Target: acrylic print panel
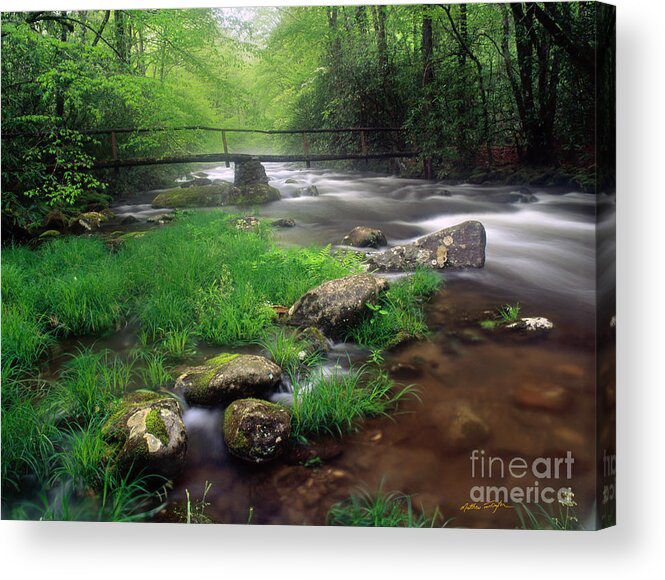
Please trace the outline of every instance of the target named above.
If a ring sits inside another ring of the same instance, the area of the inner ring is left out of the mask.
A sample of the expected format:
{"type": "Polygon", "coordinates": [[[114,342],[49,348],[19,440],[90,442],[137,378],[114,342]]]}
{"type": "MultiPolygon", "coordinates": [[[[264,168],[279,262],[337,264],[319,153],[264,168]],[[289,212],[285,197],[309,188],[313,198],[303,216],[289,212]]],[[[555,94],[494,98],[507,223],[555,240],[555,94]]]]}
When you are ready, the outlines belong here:
{"type": "Polygon", "coordinates": [[[615,487],[614,274],[614,8],[596,2],[546,3],[4,12],[2,26],[2,518],[23,519],[209,523],[590,530],[614,524],[615,487]]]}

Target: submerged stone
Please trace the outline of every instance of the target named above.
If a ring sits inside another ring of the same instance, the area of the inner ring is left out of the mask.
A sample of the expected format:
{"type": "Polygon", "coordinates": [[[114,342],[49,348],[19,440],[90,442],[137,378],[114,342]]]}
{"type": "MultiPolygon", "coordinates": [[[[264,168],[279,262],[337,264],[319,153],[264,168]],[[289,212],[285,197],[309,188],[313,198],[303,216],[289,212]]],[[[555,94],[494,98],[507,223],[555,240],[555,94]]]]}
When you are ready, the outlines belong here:
{"type": "Polygon", "coordinates": [[[334,340],[340,340],[352,329],[363,321],[370,313],[368,304],[375,305],[381,293],[388,288],[387,280],[368,274],[357,274],[326,282],[306,293],[289,310],[289,324],[302,327],[316,327],[327,337],[334,340]]]}
{"type": "Polygon", "coordinates": [[[513,392],[513,400],[518,407],[554,412],[563,412],[569,407],[571,400],[568,390],[561,386],[547,383],[542,384],[522,385],[516,388],[513,392]]]}
{"type": "Polygon", "coordinates": [[[490,430],[487,424],[465,403],[460,403],[454,407],[448,419],[445,431],[445,444],[454,451],[460,452],[475,448],[487,440],[490,434],[490,430]]]}
{"type": "Polygon", "coordinates": [[[242,355],[225,353],[207,361],[205,365],[189,368],[177,379],[175,388],[182,393],[188,404],[200,406],[212,406],[225,404],[237,399],[263,396],[277,387],[281,379],[282,372],[280,367],[265,357],[254,355],[242,355]]]}
{"type": "Polygon", "coordinates": [[[420,267],[426,267],[434,269],[455,268],[483,268],[485,261],[486,234],[484,226],[479,221],[467,221],[426,236],[408,245],[398,246],[366,256],[369,266],[380,271],[410,271],[420,267]]]}
{"type": "Polygon", "coordinates": [[[281,218],[273,221],[272,221],[271,225],[274,227],[289,228],[296,227],[296,221],[290,218],[281,218]]]}
{"type": "Polygon", "coordinates": [[[187,448],[187,436],[179,403],[175,398],[148,391],[138,391],[123,398],[118,409],[107,421],[102,429],[102,436],[109,446],[121,471],[125,472],[153,474],[171,478],[177,475],[183,467],[187,448]]]}
{"type": "Polygon", "coordinates": [[[274,459],[283,453],[288,443],[290,435],[290,413],[286,408],[280,405],[256,399],[243,399],[232,402],[225,411],[223,430],[225,443],[230,453],[242,459],[255,463],[263,463],[274,459]]]}

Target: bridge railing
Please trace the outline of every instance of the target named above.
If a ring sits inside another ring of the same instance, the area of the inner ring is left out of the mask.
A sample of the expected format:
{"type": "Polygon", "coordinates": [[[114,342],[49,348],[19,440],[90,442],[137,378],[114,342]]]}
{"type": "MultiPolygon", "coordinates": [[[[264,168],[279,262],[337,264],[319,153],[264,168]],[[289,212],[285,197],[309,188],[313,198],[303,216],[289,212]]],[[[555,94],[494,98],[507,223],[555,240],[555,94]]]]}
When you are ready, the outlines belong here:
{"type": "MultiPolygon", "coordinates": [[[[254,156],[264,161],[304,161],[309,168],[313,161],[345,160],[352,159],[386,159],[400,157],[414,157],[419,154],[415,151],[406,151],[370,152],[368,144],[368,134],[373,133],[389,132],[398,133],[405,131],[397,127],[365,127],[283,130],[271,130],[236,128],[224,128],[194,125],[193,126],[140,128],[111,128],[78,130],[78,133],[86,135],[109,135],[112,159],[97,159],[92,168],[114,168],[162,164],[200,162],[215,162],[222,161],[229,167],[231,161],[240,161],[254,156]],[[203,154],[192,154],[166,157],[120,158],[117,135],[131,133],[173,132],[175,131],[199,131],[220,133],[223,153],[203,154]],[[269,135],[301,135],[303,155],[255,155],[230,152],[227,137],[228,133],[249,133],[269,135]],[[358,134],[359,151],[339,154],[311,154],[309,135],[354,133],[358,134]]],[[[37,137],[49,134],[44,132],[21,133],[17,132],[2,133],[2,139],[10,139],[22,137],[37,137]]]]}

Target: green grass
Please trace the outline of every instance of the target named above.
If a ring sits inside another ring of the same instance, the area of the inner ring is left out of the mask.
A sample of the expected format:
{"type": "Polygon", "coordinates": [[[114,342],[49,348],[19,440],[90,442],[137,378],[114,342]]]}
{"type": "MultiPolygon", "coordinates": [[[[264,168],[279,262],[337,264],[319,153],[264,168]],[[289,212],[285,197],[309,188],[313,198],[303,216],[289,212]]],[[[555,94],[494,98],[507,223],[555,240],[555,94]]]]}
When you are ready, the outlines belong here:
{"type": "Polygon", "coordinates": [[[60,449],[52,476],[52,483],[62,480],[70,481],[74,490],[80,492],[90,488],[98,487],[103,483],[109,458],[109,450],[101,435],[101,429],[102,421],[96,420],[84,427],[76,426],[70,426],[64,429],[60,443],[60,449]]]}
{"type": "Polygon", "coordinates": [[[89,423],[97,417],[106,415],[117,398],[123,394],[132,377],[132,364],[125,362],[108,351],[94,352],[90,349],[80,349],[65,365],[61,375],[61,380],[55,389],[53,397],[59,412],[66,417],[73,418],[81,423],[89,423]]]}
{"type": "Polygon", "coordinates": [[[138,366],[137,371],[143,388],[157,388],[167,386],[174,378],[170,371],[164,354],[140,351],[133,356],[138,366]]]}
{"type": "Polygon", "coordinates": [[[373,493],[363,490],[351,495],[347,500],[334,504],[330,509],[327,515],[326,525],[364,527],[404,527],[408,528],[445,527],[450,521],[444,521],[438,509],[431,515],[427,515],[422,509],[418,510],[414,509],[412,500],[410,496],[397,492],[385,492],[381,484],[377,491],[373,493]]]}
{"type": "Polygon", "coordinates": [[[296,332],[283,329],[278,329],[268,335],[259,342],[272,360],[295,381],[299,376],[308,374],[309,371],[322,363],[324,355],[320,350],[314,349],[310,342],[297,336],[296,332]]]}
{"type": "Polygon", "coordinates": [[[42,481],[48,478],[52,468],[55,449],[54,442],[59,436],[50,406],[42,401],[43,394],[41,385],[35,388],[35,381],[26,380],[18,381],[10,381],[3,377],[2,394],[2,483],[15,489],[19,489],[21,477],[32,473],[37,479],[42,481]]]}
{"type": "Polygon", "coordinates": [[[559,499],[559,503],[549,510],[539,504],[535,504],[532,509],[523,503],[515,504],[516,510],[520,523],[521,529],[538,530],[557,530],[561,531],[578,530],[584,530],[577,516],[576,511],[577,502],[574,501],[574,493],[570,492],[563,499],[559,499]]]}
{"type": "Polygon", "coordinates": [[[517,304],[513,305],[507,304],[503,306],[498,308],[497,312],[500,320],[504,323],[510,323],[518,321],[520,310],[520,306],[518,302],[517,304]]]}
{"type": "MultiPolygon", "coordinates": [[[[335,254],[330,247],[278,249],[272,241],[271,227],[263,225],[246,232],[233,227],[234,216],[218,211],[179,215],[174,224],[129,238],[113,253],[97,238],[63,236],[42,244],[36,249],[9,247],[3,250],[2,281],[2,484],[20,490],[27,476],[43,488],[45,502],[25,508],[32,516],[43,518],[127,519],[147,506],[145,498],[155,496],[143,483],[122,479],[108,462],[98,426],[131,384],[156,389],[173,380],[167,362],[188,356],[200,341],[215,345],[247,344],[263,340],[273,358],[300,379],[320,361],[317,354],[302,356],[302,341],[276,330],[273,305],[290,305],[307,291],[325,281],[361,271],[362,256],[353,252],[335,254]],[[93,348],[81,349],[70,357],[57,378],[49,383],[39,380],[40,365],[58,338],[108,334],[135,319],[139,325],[139,340],[143,353],[128,360],[93,348]]],[[[384,415],[412,391],[410,387],[396,389],[386,374],[363,367],[348,374],[316,378],[311,391],[297,386],[293,423],[296,436],[326,433],[340,435],[354,429],[363,417],[384,415]]],[[[419,272],[392,287],[375,316],[359,342],[379,348],[393,343],[395,337],[422,336],[426,331],[420,302],[439,285],[435,274],[419,272]]]]}
{"type": "Polygon", "coordinates": [[[127,238],[117,252],[111,252],[99,239],[66,236],[44,243],[34,251],[21,246],[3,249],[2,291],[3,295],[3,372],[18,376],[34,370],[54,339],[59,336],[99,335],[113,331],[132,317],[138,318],[144,340],[173,358],[185,357],[199,340],[216,345],[244,344],[260,339],[273,324],[274,316],[271,304],[290,305],[311,288],[325,281],[359,271],[362,258],[354,253],[333,253],[330,247],[321,249],[295,248],[284,250],[274,247],[270,226],[260,226],[247,232],[233,227],[233,217],[219,210],[180,216],[173,224],[147,233],[139,239],[127,238]]]}
{"type": "Polygon", "coordinates": [[[399,402],[408,396],[415,396],[415,390],[410,386],[398,388],[386,372],[364,366],[345,373],[340,372],[315,377],[309,385],[294,384],[294,399],[291,416],[292,434],[295,438],[305,438],[312,435],[330,434],[340,436],[353,431],[361,420],[366,417],[387,416],[389,411],[395,408],[399,402]]]}
{"type": "Polygon", "coordinates": [[[430,270],[422,269],[396,282],[381,296],[377,305],[367,305],[372,312],[370,317],[351,331],[347,338],[355,342],[369,347],[382,349],[390,347],[411,339],[420,339],[426,336],[428,332],[422,305],[425,300],[435,293],[441,283],[440,275],[430,270]]]}

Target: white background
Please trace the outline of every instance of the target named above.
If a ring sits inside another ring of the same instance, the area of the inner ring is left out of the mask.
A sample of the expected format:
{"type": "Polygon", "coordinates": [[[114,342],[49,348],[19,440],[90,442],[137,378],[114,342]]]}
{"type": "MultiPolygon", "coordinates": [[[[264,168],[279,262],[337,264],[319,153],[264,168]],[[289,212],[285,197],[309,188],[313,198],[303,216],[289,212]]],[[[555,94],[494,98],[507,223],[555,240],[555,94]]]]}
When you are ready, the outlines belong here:
{"type": "MultiPolygon", "coordinates": [[[[388,578],[392,577],[545,579],[552,578],[663,578],[665,496],[664,377],[665,294],[663,285],[665,166],[663,141],[665,96],[663,91],[665,18],[663,0],[617,0],[618,12],[618,247],[618,394],[619,422],[618,461],[619,526],[603,532],[574,533],[458,530],[415,530],[272,527],[0,522],[0,570],[4,578],[27,578],[43,574],[49,578],[179,578],[185,577],[240,578],[388,578]]],[[[185,7],[185,0],[87,1],[0,1],[1,10],[185,7]]],[[[194,6],[224,6],[234,2],[196,0],[194,6]]],[[[251,5],[289,4],[294,2],[256,2],[251,5]]]]}

